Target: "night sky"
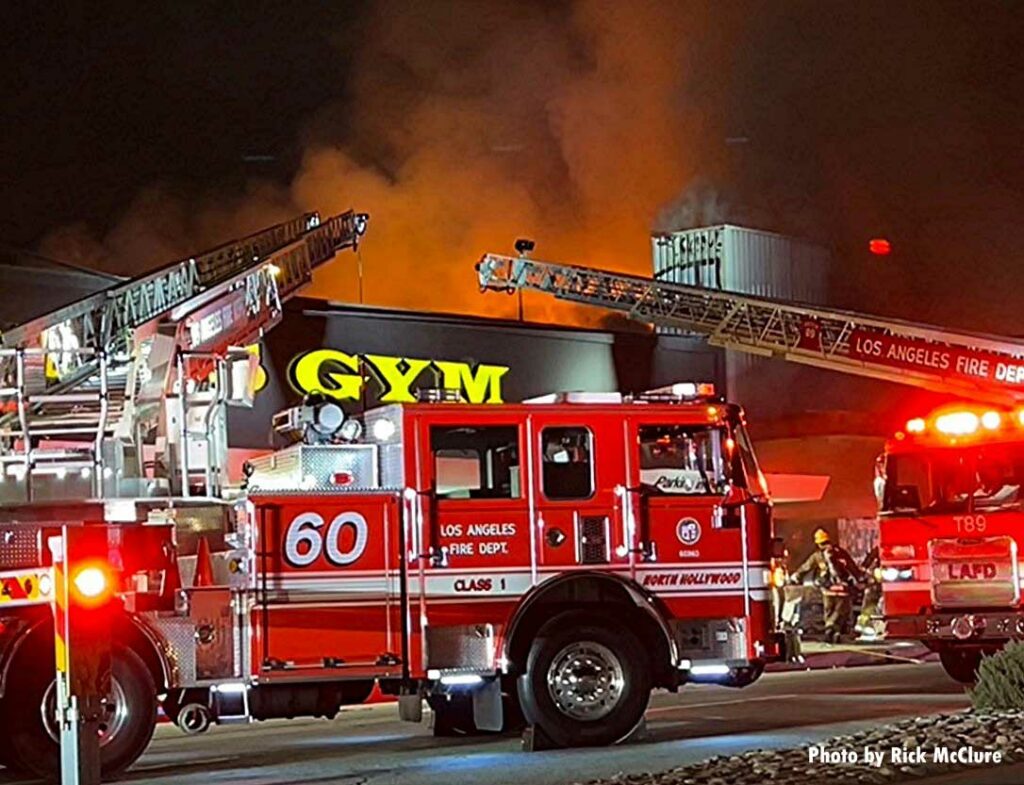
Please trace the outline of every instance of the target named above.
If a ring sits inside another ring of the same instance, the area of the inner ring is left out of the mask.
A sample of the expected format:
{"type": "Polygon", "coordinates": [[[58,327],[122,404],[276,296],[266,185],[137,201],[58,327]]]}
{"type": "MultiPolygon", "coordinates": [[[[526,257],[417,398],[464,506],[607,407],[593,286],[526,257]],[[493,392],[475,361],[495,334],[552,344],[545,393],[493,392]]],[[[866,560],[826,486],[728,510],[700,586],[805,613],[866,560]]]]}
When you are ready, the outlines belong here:
{"type": "MultiPolygon", "coordinates": [[[[141,6],[6,4],[0,14],[0,86],[5,117],[0,133],[0,240],[121,273],[135,272],[303,209],[369,208],[376,220],[364,250],[368,299],[381,304],[474,310],[471,263],[483,250],[508,250],[514,235],[531,233],[546,255],[642,272],[648,263],[646,231],[726,221],[808,236],[833,246],[838,257],[834,303],[996,332],[1024,334],[1024,317],[1016,294],[1024,277],[1023,6],[1012,2],[906,2],[630,3],[166,3],[141,6]],[[887,236],[896,250],[882,261],[867,255],[867,240],[887,236]],[[414,279],[425,269],[437,272],[437,288],[414,279]]],[[[343,270],[318,279],[316,293],[346,300],[354,295],[352,274],[343,270]]]]}

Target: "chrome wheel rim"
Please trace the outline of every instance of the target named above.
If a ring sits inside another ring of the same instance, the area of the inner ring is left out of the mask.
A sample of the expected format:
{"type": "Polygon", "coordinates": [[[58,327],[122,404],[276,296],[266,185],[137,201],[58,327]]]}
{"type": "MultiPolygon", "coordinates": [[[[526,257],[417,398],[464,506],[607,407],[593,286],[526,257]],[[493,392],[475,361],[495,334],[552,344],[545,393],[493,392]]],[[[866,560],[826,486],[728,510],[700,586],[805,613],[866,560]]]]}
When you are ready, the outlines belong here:
{"type": "Polygon", "coordinates": [[[579,641],[566,646],[553,659],[547,671],[547,683],[549,694],[559,711],[573,719],[591,721],[602,719],[614,710],[622,698],[625,681],[622,664],[616,654],[602,644],[591,641],[579,641]]]}
{"type": "MultiPolygon", "coordinates": [[[[101,747],[105,746],[121,733],[129,720],[129,709],[123,688],[116,678],[111,678],[111,694],[104,699],[99,731],[101,747]]],[[[56,694],[56,681],[50,683],[41,701],[40,711],[44,727],[47,733],[53,741],[60,743],[60,725],[57,717],[56,694]]]]}

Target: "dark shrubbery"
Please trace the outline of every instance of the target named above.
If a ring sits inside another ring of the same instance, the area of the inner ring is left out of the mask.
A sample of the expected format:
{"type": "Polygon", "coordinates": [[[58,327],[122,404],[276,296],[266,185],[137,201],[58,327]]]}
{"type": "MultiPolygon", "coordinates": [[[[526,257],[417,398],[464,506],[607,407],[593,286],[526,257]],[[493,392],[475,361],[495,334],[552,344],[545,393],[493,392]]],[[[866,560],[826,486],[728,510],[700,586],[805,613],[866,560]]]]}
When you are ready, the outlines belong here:
{"type": "Polygon", "coordinates": [[[982,710],[1024,709],[1024,642],[1011,641],[998,653],[983,658],[978,669],[977,685],[970,691],[970,696],[975,709],[982,710]]]}

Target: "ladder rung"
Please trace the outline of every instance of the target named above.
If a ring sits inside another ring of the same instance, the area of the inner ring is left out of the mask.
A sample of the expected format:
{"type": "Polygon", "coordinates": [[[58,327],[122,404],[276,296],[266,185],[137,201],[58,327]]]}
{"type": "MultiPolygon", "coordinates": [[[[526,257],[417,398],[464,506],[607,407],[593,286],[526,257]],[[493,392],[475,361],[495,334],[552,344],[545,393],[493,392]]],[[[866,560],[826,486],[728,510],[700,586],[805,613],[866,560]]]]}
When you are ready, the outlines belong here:
{"type": "MultiPolygon", "coordinates": [[[[66,423],[96,420],[101,415],[99,409],[73,409],[70,411],[48,411],[44,410],[37,413],[33,412],[32,420],[41,425],[46,425],[52,423],[66,423]]],[[[110,416],[114,408],[109,406],[106,412],[110,416]]]]}
{"type": "MultiPolygon", "coordinates": [[[[66,431],[78,428],[91,428],[94,432],[99,426],[99,420],[95,418],[84,419],[82,418],[69,419],[67,420],[41,420],[29,421],[29,431],[35,435],[44,431],[66,431]]],[[[19,428],[13,427],[9,430],[16,431],[20,431],[19,428]]]]}
{"type": "MultiPolygon", "coordinates": [[[[99,425],[93,426],[81,426],[29,427],[29,433],[33,436],[47,436],[60,435],[83,434],[88,433],[95,434],[100,430],[99,425]]],[[[0,435],[10,436],[15,435],[22,435],[23,431],[19,429],[1,429],[0,435]]]]}
{"type": "Polygon", "coordinates": [[[102,394],[98,392],[92,392],[88,393],[66,393],[44,394],[32,394],[29,399],[31,403],[71,403],[96,402],[102,400],[102,394]]]}
{"type": "Polygon", "coordinates": [[[47,449],[44,447],[36,447],[32,452],[32,461],[56,461],[60,459],[78,459],[86,455],[92,456],[92,450],[86,447],[79,449],[47,449]]]}
{"type": "Polygon", "coordinates": [[[39,467],[45,467],[48,469],[63,467],[67,469],[78,469],[93,468],[97,463],[88,457],[69,457],[55,461],[41,461],[38,456],[33,467],[33,471],[39,471],[39,467]]]}
{"type": "MultiPolygon", "coordinates": [[[[95,462],[88,459],[75,459],[73,460],[66,460],[49,462],[45,463],[47,471],[41,472],[45,474],[52,473],[53,467],[62,468],[74,469],[89,468],[95,468],[95,462]]],[[[35,473],[39,472],[38,467],[33,467],[32,472],[35,473]]]]}

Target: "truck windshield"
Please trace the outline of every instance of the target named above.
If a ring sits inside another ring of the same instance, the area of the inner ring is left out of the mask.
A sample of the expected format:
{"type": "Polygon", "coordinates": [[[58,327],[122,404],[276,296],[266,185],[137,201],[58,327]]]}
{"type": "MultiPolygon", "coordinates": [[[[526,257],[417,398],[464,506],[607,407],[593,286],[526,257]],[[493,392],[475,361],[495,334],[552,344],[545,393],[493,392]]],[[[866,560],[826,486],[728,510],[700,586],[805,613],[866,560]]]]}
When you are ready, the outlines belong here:
{"type": "Polygon", "coordinates": [[[698,426],[658,425],[639,427],[640,477],[641,483],[648,491],[667,494],[720,494],[726,491],[728,483],[728,467],[723,453],[724,431],[718,427],[698,426]]]}
{"type": "Polygon", "coordinates": [[[1003,444],[966,449],[939,449],[923,452],[888,456],[884,468],[883,512],[911,512],[958,513],[1020,508],[1024,483],[1024,446],[1003,444]]]}

